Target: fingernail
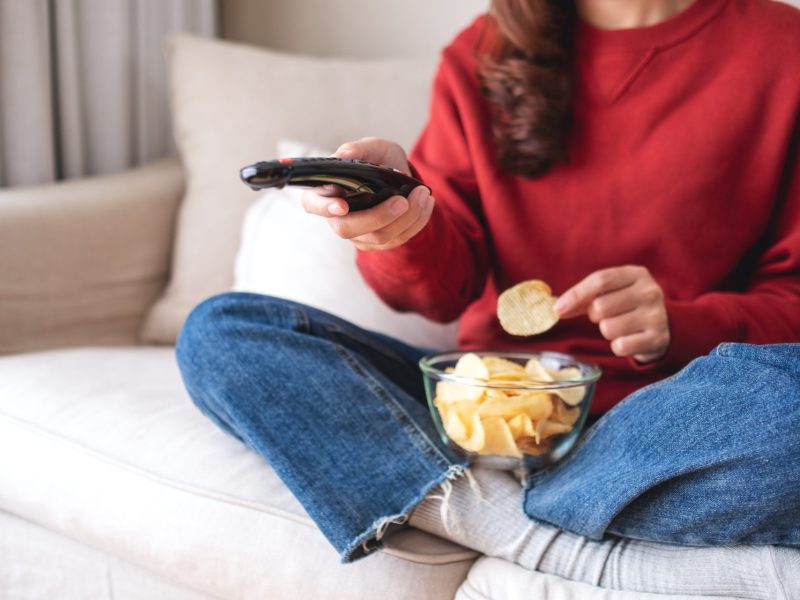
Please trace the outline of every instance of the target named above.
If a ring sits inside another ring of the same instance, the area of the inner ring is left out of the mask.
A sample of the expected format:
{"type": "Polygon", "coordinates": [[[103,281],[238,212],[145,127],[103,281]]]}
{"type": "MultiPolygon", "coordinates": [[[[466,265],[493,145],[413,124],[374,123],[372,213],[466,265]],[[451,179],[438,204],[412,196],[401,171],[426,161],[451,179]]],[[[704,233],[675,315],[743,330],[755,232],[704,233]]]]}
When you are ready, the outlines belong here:
{"type": "Polygon", "coordinates": [[[348,155],[353,153],[354,151],[353,147],[347,146],[342,146],[337,149],[336,153],[337,155],[348,154],[348,155]]]}
{"type": "Polygon", "coordinates": [[[346,212],[344,208],[339,204],[337,203],[330,203],[327,208],[329,213],[333,215],[342,215],[346,212]]]}
{"type": "Polygon", "coordinates": [[[403,213],[407,210],[408,206],[408,201],[403,197],[397,197],[390,201],[389,206],[389,210],[392,215],[399,215],[403,213]]]}
{"type": "Polygon", "coordinates": [[[561,295],[557,300],[553,307],[555,312],[559,315],[566,313],[569,307],[569,303],[568,299],[561,295]]]}

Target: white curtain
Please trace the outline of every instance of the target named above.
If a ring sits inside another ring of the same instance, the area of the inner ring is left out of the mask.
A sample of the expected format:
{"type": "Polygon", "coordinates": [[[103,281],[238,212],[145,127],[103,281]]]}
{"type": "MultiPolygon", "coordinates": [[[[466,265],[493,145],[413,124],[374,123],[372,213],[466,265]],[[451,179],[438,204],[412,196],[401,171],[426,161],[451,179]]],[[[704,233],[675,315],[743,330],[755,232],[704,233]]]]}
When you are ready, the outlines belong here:
{"type": "Polygon", "coordinates": [[[0,186],[22,185],[117,171],[154,160],[174,150],[168,107],[164,39],[168,32],[183,31],[215,36],[217,28],[217,0],[0,0],[0,186]]]}

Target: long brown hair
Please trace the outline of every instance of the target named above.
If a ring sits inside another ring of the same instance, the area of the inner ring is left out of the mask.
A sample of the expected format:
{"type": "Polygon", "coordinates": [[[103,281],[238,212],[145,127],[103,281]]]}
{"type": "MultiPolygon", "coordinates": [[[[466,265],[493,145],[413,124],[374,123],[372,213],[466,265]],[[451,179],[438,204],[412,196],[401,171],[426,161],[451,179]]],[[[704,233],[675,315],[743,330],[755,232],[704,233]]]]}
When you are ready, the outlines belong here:
{"type": "Polygon", "coordinates": [[[479,77],[483,93],[492,107],[492,128],[501,168],[531,178],[539,177],[567,158],[567,141],[572,122],[572,74],[575,16],[574,3],[567,0],[492,0],[479,52],[479,77]]]}

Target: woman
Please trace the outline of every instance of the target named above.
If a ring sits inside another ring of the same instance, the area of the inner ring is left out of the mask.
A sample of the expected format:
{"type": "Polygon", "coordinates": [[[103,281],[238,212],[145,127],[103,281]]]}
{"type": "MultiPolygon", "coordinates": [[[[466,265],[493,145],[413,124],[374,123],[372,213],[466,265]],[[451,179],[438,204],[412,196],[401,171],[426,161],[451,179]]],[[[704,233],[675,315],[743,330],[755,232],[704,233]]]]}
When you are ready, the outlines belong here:
{"type": "Polygon", "coordinates": [[[380,163],[418,175],[434,193],[423,188],[352,215],[335,189],[303,196],[306,211],[327,218],[337,233],[357,245],[359,267],[369,283],[389,305],[444,321],[460,318],[460,347],[566,351],[604,367],[594,406],[603,416],[565,462],[528,478],[521,512],[518,485],[505,473],[471,469],[486,502],[475,499],[462,460],[441,446],[429,420],[416,363],[423,352],[301,305],[248,294],[228,294],[206,301],[193,312],[179,339],[178,358],[188,391],[201,410],[268,460],[346,561],[369,554],[389,530],[406,522],[524,566],[613,588],[665,593],[736,594],[747,598],[792,597],[800,587],[800,460],[800,173],[798,167],[798,115],[800,111],[800,15],[788,6],[754,0],[619,0],[615,2],[494,0],[490,15],[475,22],[444,51],[434,87],[430,121],[408,161],[400,146],[371,137],[343,145],[335,155],[380,163]],[[536,338],[514,338],[501,331],[495,315],[498,292],[530,277],[546,280],[559,295],[560,324],[536,338]]]}

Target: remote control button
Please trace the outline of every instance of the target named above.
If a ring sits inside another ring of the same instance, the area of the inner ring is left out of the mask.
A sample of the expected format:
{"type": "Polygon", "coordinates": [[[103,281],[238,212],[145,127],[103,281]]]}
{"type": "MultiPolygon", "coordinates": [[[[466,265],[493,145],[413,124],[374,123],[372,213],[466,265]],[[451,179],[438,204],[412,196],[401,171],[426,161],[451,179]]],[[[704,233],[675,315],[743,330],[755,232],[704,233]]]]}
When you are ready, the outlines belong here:
{"type": "Polygon", "coordinates": [[[293,164],[294,160],[293,158],[282,158],[277,162],[282,165],[289,165],[293,164]]]}

